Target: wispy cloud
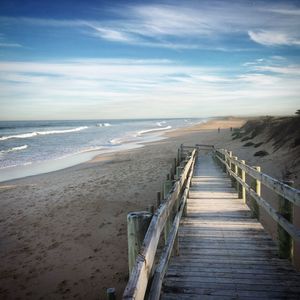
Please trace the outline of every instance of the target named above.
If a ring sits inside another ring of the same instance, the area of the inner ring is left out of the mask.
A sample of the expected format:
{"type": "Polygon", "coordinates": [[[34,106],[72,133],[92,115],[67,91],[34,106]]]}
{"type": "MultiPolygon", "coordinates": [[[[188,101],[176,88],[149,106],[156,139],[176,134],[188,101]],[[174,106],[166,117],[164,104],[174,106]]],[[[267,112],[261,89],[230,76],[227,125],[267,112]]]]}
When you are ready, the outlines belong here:
{"type": "Polygon", "coordinates": [[[22,45],[17,43],[4,43],[0,42],[0,47],[16,48],[18,48],[22,47],[22,45]]]}
{"type": "Polygon", "coordinates": [[[5,35],[6,34],[0,33],[0,47],[13,48],[19,48],[23,47],[22,45],[18,43],[14,43],[7,41],[7,39],[5,35]]]}
{"type": "Polygon", "coordinates": [[[294,65],[296,66],[256,66],[255,69],[259,71],[276,73],[280,74],[296,76],[300,76],[300,66],[294,65]]]}
{"type": "Polygon", "coordinates": [[[291,45],[299,46],[300,44],[300,39],[295,37],[290,36],[286,33],[275,31],[258,31],[256,32],[252,31],[248,31],[248,33],[251,39],[257,43],[268,46],[291,45]]]}

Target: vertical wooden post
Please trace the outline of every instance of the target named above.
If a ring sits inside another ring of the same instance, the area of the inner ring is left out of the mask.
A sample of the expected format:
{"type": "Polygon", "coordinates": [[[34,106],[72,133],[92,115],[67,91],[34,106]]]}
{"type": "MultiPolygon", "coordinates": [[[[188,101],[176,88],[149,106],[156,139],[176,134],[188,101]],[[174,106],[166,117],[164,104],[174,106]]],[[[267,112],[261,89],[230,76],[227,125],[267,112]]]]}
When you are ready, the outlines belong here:
{"type": "Polygon", "coordinates": [[[179,179],[180,177],[181,172],[183,168],[180,166],[179,165],[176,169],[176,179],[179,179]]]}
{"type": "MultiPolygon", "coordinates": [[[[250,204],[252,212],[252,217],[257,218],[259,221],[259,217],[260,213],[259,210],[259,206],[256,201],[255,199],[251,198],[251,204],[250,204]]],[[[255,179],[253,179],[251,183],[251,188],[255,191],[257,195],[261,196],[261,183],[259,180],[255,179]]],[[[253,168],[259,172],[261,172],[261,167],[259,166],[254,166],[253,168]]]]}
{"type": "MultiPolygon", "coordinates": [[[[232,167],[231,160],[230,160],[232,157],[232,151],[228,151],[228,155],[229,157],[228,162],[229,170],[230,170],[232,169],[232,167]]],[[[228,173],[232,181],[232,177],[229,171],[228,172],[228,173]]]]}
{"type": "MultiPolygon", "coordinates": [[[[167,219],[166,222],[164,229],[164,235],[165,245],[167,242],[167,240],[170,229],[172,225],[172,212],[167,219]]],[[[163,194],[165,200],[167,196],[172,187],[172,182],[169,178],[169,176],[167,176],[167,180],[164,183],[163,194]]]]}
{"type": "Polygon", "coordinates": [[[177,163],[176,167],[179,165],[180,161],[181,153],[180,152],[180,148],[178,148],[177,153],[177,163]]]}
{"type": "MultiPolygon", "coordinates": [[[[241,184],[239,184],[239,197],[241,200],[242,198],[245,203],[246,201],[246,192],[245,187],[241,184]]],[[[239,169],[239,177],[243,180],[241,181],[245,182],[245,171],[240,168],[239,169]]],[[[245,164],[245,160],[243,160],[239,161],[243,164],[245,164]]]]}
{"type": "Polygon", "coordinates": [[[164,239],[166,245],[167,243],[167,241],[170,230],[172,226],[172,212],[171,212],[166,221],[164,228],[164,239]]]}
{"type": "Polygon", "coordinates": [[[157,207],[159,207],[161,203],[161,193],[159,190],[157,193],[157,207]]]}
{"type": "MultiPolygon", "coordinates": [[[[293,247],[293,241],[291,236],[278,224],[278,230],[279,252],[279,257],[281,258],[285,258],[292,259],[292,255],[293,255],[292,251],[293,247]]],[[[293,215],[293,207],[292,203],[283,197],[279,195],[279,213],[287,220],[291,223],[293,223],[292,217],[293,215]]],[[[292,186],[294,182],[290,181],[283,181],[286,185],[292,186]]]]}
{"type": "MultiPolygon", "coordinates": [[[[171,220],[170,224],[170,229],[171,229],[173,221],[176,216],[178,212],[181,198],[179,194],[174,205],[175,210],[173,210],[172,222],[171,220]]],[[[178,256],[179,254],[179,243],[178,234],[177,232],[176,237],[174,242],[173,251],[174,252],[172,252],[174,256],[178,256]]]]}
{"type": "Polygon", "coordinates": [[[115,288],[108,288],[107,291],[107,300],[116,300],[116,297],[115,288]]]}
{"type": "Polygon", "coordinates": [[[174,243],[173,250],[173,255],[175,256],[179,256],[179,243],[178,232],[177,232],[174,243]]]}
{"type": "Polygon", "coordinates": [[[185,217],[187,216],[187,201],[186,201],[183,211],[182,216],[185,217]]]}
{"type": "MultiPolygon", "coordinates": [[[[229,158],[228,161],[229,170],[233,171],[232,170],[232,164],[230,159],[232,159],[232,151],[228,151],[229,158]]],[[[231,186],[233,186],[233,177],[230,173],[229,171],[229,175],[231,180],[231,186]]]]}
{"type": "Polygon", "coordinates": [[[183,157],[183,144],[181,144],[180,147],[180,163],[182,161],[183,157]]]}
{"type": "Polygon", "coordinates": [[[172,181],[170,180],[170,176],[168,173],[167,178],[168,179],[164,182],[163,187],[163,197],[165,200],[172,187],[172,181]]]}
{"type": "Polygon", "coordinates": [[[128,213],[127,218],[127,223],[128,245],[128,255],[129,273],[130,275],[138,254],[144,239],[146,233],[150,223],[152,217],[151,213],[144,211],[139,212],[132,212],[128,213]]]}
{"type": "Polygon", "coordinates": [[[228,150],[224,149],[223,150],[223,155],[222,156],[224,157],[222,157],[225,163],[223,165],[223,172],[227,173],[226,162],[227,164],[226,151],[228,150]]]}
{"type": "MultiPolygon", "coordinates": [[[[237,174],[238,176],[238,168],[236,164],[233,164],[233,170],[236,176],[237,174]]],[[[238,186],[237,181],[234,177],[233,180],[233,187],[235,187],[238,191],[238,186]]],[[[238,157],[237,156],[233,156],[233,158],[236,162],[238,159],[238,157]]]]}
{"type": "Polygon", "coordinates": [[[172,164],[172,175],[173,175],[171,179],[174,180],[176,174],[177,160],[175,157],[172,164]]]}
{"type": "Polygon", "coordinates": [[[155,211],[155,209],[154,205],[148,205],[148,207],[147,211],[153,215],[155,211]]]}
{"type": "MultiPolygon", "coordinates": [[[[222,149],[220,149],[219,157],[223,160],[225,161],[225,155],[222,153],[226,150],[222,149]]],[[[218,161],[220,162],[220,166],[223,172],[226,172],[226,168],[225,164],[222,163],[224,162],[218,161]]]]}

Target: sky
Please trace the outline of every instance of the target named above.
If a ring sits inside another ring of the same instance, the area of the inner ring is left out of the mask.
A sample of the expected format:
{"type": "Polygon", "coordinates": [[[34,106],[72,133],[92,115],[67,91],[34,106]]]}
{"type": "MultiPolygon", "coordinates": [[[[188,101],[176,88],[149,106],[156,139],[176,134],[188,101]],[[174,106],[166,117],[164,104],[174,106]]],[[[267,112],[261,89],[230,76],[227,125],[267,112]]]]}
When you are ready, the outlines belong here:
{"type": "Polygon", "coordinates": [[[223,1],[219,0],[151,1],[35,0],[0,0],[0,120],[87,119],[200,117],[236,115],[283,115],[292,114],[299,108],[300,100],[300,1],[223,1]]]}

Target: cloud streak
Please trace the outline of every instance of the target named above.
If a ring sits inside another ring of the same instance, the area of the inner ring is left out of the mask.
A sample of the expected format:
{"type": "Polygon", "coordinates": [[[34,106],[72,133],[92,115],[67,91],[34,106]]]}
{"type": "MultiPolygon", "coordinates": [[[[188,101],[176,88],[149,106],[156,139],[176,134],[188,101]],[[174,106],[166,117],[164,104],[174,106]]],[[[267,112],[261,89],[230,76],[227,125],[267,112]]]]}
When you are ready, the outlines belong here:
{"type": "Polygon", "coordinates": [[[248,33],[250,38],[255,42],[263,45],[270,46],[278,46],[282,45],[293,46],[300,46],[300,39],[290,36],[286,33],[274,31],[259,31],[255,32],[253,31],[249,31],[248,33]]]}

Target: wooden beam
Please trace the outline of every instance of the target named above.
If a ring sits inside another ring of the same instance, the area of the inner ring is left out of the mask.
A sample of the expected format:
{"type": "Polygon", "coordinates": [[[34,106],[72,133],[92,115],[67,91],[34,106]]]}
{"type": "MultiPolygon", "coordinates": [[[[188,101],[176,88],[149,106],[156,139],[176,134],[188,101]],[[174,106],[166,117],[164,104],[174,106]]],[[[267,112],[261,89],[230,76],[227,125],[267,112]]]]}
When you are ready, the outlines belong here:
{"type": "MultiPolygon", "coordinates": [[[[292,259],[292,255],[293,241],[290,235],[285,230],[282,226],[278,224],[278,228],[277,229],[278,235],[279,257],[282,258],[292,259]]],[[[292,203],[288,201],[281,196],[279,196],[279,206],[278,204],[279,209],[278,209],[280,214],[287,220],[291,223],[293,222],[292,218],[293,214],[293,207],[292,203]]],[[[294,183],[290,181],[285,181],[286,184],[291,185],[294,183]]]]}
{"type": "MultiPolygon", "coordinates": [[[[252,217],[256,218],[259,220],[260,215],[259,206],[255,200],[251,196],[250,204],[252,213],[252,217]]],[[[261,196],[261,183],[260,181],[256,179],[252,179],[251,186],[251,188],[255,191],[258,196],[261,196]]],[[[261,172],[261,167],[259,166],[254,166],[253,168],[259,172],[261,172]]]]}

